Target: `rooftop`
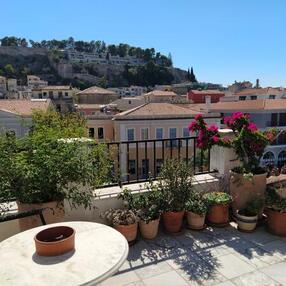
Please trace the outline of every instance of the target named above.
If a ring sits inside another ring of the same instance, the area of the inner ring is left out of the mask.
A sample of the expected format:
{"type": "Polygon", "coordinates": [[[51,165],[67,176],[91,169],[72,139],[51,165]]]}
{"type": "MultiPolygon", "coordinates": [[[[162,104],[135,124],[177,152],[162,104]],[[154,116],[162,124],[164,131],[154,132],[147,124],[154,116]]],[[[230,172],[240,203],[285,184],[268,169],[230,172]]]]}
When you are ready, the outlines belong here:
{"type": "Polygon", "coordinates": [[[168,103],[149,103],[141,105],[140,106],[124,112],[120,113],[116,115],[115,116],[116,119],[130,119],[139,118],[143,119],[168,118],[173,117],[178,118],[183,117],[183,118],[187,117],[191,118],[195,116],[197,114],[202,113],[197,110],[190,109],[186,107],[181,107],[184,105],[179,105],[168,103]]]}
{"type": "Polygon", "coordinates": [[[177,96],[177,94],[175,92],[171,91],[170,91],[154,90],[150,92],[145,94],[145,96],[177,96]]]}
{"type": "Polygon", "coordinates": [[[277,110],[285,110],[286,108],[286,99],[258,99],[256,100],[250,100],[231,102],[220,102],[211,104],[209,108],[210,111],[231,111],[229,112],[236,111],[245,111],[249,112],[254,111],[277,110]]]}
{"type": "Polygon", "coordinates": [[[77,95],[94,95],[98,94],[103,95],[101,94],[108,95],[117,95],[114,91],[106,89],[105,89],[97,86],[93,86],[77,93],[77,95]]]}
{"type": "Polygon", "coordinates": [[[172,285],[191,286],[206,285],[229,286],[274,285],[272,286],[285,285],[286,281],[284,273],[286,265],[286,256],[285,239],[269,234],[261,226],[253,233],[245,233],[239,232],[236,228],[236,224],[233,224],[226,228],[214,228],[208,227],[202,231],[195,231],[187,230],[183,233],[177,236],[170,236],[162,231],[156,239],[150,241],[140,239],[135,245],[130,247],[129,255],[127,260],[117,274],[100,284],[100,286],[132,286],[139,285],[145,286],[154,285],[163,286],[172,285]]]}
{"type": "Polygon", "coordinates": [[[286,90],[283,88],[278,88],[269,87],[265,88],[258,88],[244,89],[234,94],[238,96],[256,95],[272,95],[285,94],[286,92],[286,90]]]}
{"type": "Polygon", "coordinates": [[[23,116],[31,116],[33,111],[36,110],[40,110],[44,111],[48,109],[51,105],[51,103],[50,99],[43,99],[41,100],[0,100],[0,111],[8,112],[11,113],[23,116]]]}

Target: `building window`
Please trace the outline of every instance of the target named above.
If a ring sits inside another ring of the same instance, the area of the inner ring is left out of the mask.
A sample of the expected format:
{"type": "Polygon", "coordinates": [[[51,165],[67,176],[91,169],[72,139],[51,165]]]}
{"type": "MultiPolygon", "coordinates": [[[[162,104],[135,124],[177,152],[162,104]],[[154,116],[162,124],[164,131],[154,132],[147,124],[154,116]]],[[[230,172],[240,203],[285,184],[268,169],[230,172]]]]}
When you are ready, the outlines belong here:
{"type": "Polygon", "coordinates": [[[53,99],[53,91],[49,91],[49,98],[52,99],[53,99]]]}
{"type": "Polygon", "coordinates": [[[134,129],[127,129],[127,140],[130,141],[134,141],[135,139],[135,133],[134,129]]]}
{"type": "Polygon", "coordinates": [[[56,105],[56,110],[59,112],[61,112],[61,105],[59,104],[56,105]]]}
{"type": "Polygon", "coordinates": [[[156,128],[156,139],[163,139],[163,128],[156,128]]]}
{"type": "Polygon", "coordinates": [[[190,136],[189,133],[189,129],[186,127],[184,127],[183,130],[183,137],[185,137],[185,138],[190,136]]]}
{"type": "Polygon", "coordinates": [[[129,160],[129,167],[128,171],[129,175],[133,175],[136,174],[136,166],[135,168],[136,163],[135,160],[129,160]]]}
{"type": "MultiPolygon", "coordinates": [[[[169,131],[169,138],[172,139],[176,138],[177,136],[177,128],[170,128],[169,131]]],[[[172,147],[170,146],[174,147],[178,146],[178,140],[171,140],[167,141],[167,147],[172,147]]]]}
{"type": "Polygon", "coordinates": [[[239,96],[239,100],[246,100],[246,96],[239,96]]]}
{"type": "Polygon", "coordinates": [[[39,93],[38,96],[39,99],[42,99],[42,93],[39,93]]]}
{"type": "Polygon", "coordinates": [[[160,174],[161,169],[163,164],[163,159],[156,159],[156,173],[157,175],[160,174]]]}
{"type": "Polygon", "coordinates": [[[278,156],[278,166],[279,168],[283,167],[286,163],[286,151],[281,151],[278,156]]]}
{"type": "Polygon", "coordinates": [[[65,92],[65,96],[68,97],[69,95],[69,93],[67,92],[65,92]]]}
{"type": "Polygon", "coordinates": [[[60,92],[59,90],[58,94],[59,98],[62,98],[62,94],[63,95],[61,90],[60,92]]]}
{"type": "Polygon", "coordinates": [[[149,169],[149,159],[145,160],[146,159],[142,159],[142,176],[143,178],[147,178],[148,177],[149,169]]]}
{"type": "Polygon", "coordinates": [[[148,128],[142,128],[141,131],[141,140],[148,140],[148,128]]]}
{"type": "Polygon", "coordinates": [[[250,96],[251,100],[256,100],[257,98],[257,96],[251,96],[251,98],[250,96]]]}
{"type": "Polygon", "coordinates": [[[94,128],[89,128],[89,136],[90,138],[94,138],[94,133],[95,135],[94,128]]]}
{"type": "Polygon", "coordinates": [[[104,137],[104,131],[103,127],[99,127],[98,130],[98,139],[103,139],[104,137]]]}
{"type": "Polygon", "coordinates": [[[269,99],[275,99],[276,96],[274,95],[269,95],[269,99]]]}
{"type": "Polygon", "coordinates": [[[265,166],[274,166],[275,160],[274,154],[271,152],[269,151],[264,154],[262,159],[264,167],[265,166]]]}
{"type": "Polygon", "coordinates": [[[81,116],[84,116],[85,114],[85,112],[83,111],[81,111],[79,112],[81,116]]]}
{"type": "Polygon", "coordinates": [[[43,92],[43,97],[46,97],[47,95],[47,93],[45,92],[43,92]]]}

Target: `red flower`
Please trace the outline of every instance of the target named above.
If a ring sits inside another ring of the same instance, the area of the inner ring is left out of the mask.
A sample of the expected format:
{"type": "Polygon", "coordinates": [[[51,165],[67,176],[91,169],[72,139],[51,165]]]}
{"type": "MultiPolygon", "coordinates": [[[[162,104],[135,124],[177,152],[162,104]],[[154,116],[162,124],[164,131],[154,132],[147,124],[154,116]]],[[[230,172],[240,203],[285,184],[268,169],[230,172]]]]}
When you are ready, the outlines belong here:
{"type": "Polygon", "coordinates": [[[214,142],[218,142],[220,138],[216,135],[215,134],[212,138],[212,139],[214,142]]]}
{"type": "Polygon", "coordinates": [[[255,123],[251,122],[250,122],[248,126],[248,129],[253,132],[253,131],[257,131],[257,127],[255,123]]]}
{"type": "Polygon", "coordinates": [[[196,115],[194,119],[197,121],[198,120],[202,118],[203,117],[202,114],[197,114],[199,115],[196,115]]]}

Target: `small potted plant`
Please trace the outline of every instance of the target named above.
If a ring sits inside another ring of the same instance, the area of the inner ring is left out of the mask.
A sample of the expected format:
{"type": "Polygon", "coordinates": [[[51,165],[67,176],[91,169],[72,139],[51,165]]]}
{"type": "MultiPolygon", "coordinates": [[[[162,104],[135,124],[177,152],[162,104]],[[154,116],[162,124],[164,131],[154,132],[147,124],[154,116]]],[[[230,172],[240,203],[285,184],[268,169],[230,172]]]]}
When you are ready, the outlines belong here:
{"type": "Polygon", "coordinates": [[[230,177],[229,187],[232,198],[232,209],[235,215],[237,210],[245,208],[247,204],[254,194],[262,198],[264,198],[266,187],[266,170],[260,167],[260,161],[265,149],[279,134],[276,129],[272,129],[264,131],[259,131],[256,125],[250,120],[250,116],[241,112],[236,112],[231,115],[223,118],[225,126],[233,131],[233,135],[230,137],[223,137],[220,133],[217,126],[215,125],[208,126],[201,114],[197,115],[194,120],[189,126],[190,131],[196,132],[198,136],[197,141],[197,147],[205,151],[210,149],[215,145],[233,149],[236,155],[233,161],[237,160],[238,165],[231,170],[230,177]]]}
{"type": "Polygon", "coordinates": [[[125,206],[132,210],[138,216],[139,220],[139,226],[140,232],[143,238],[148,239],[153,239],[157,236],[160,219],[161,212],[159,202],[159,196],[158,198],[159,193],[153,182],[149,182],[151,183],[147,185],[148,191],[146,192],[133,194],[127,189],[123,190],[123,192],[118,197],[124,201],[125,206]]]}
{"type": "Polygon", "coordinates": [[[132,210],[126,209],[110,209],[103,214],[103,218],[104,217],[112,224],[114,228],[118,231],[126,238],[129,243],[135,241],[137,236],[138,224],[138,220],[136,215],[132,210]]]}
{"type": "Polygon", "coordinates": [[[246,207],[242,209],[237,211],[236,218],[237,223],[238,225],[238,229],[242,231],[249,232],[253,231],[256,227],[258,219],[258,216],[261,211],[263,207],[263,200],[259,199],[260,198],[256,198],[248,202],[248,203],[246,207]]]}
{"type": "Polygon", "coordinates": [[[224,226],[228,224],[229,220],[229,207],[231,200],[231,196],[228,194],[224,192],[210,192],[203,195],[206,200],[209,207],[208,209],[207,216],[207,220],[210,225],[219,226],[223,227],[224,226]]]}
{"type": "Polygon", "coordinates": [[[266,204],[265,212],[267,216],[267,227],[270,232],[276,235],[281,236],[286,236],[286,190],[285,186],[279,186],[277,187],[270,187],[266,192],[266,200],[265,204],[266,204]]]}
{"type": "Polygon", "coordinates": [[[206,203],[205,200],[200,193],[198,193],[192,192],[189,199],[186,204],[188,226],[190,229],[199,230],[203,229],[205,226],[205,219],[208,208],[206,203]]]}
{"type": "Polygon", "coordinates": [[[181,160],[177,159],[168,159],[162,167],[157,185],[158,190],[160,195],[160,203],[162,207],[163,212],[162,216],[165,229],[168,233],[177,233],[181,231],[182,227],[183,219],[185,212],[185,204],[189,198],[192,187],[193,172],[191,167],[181,160]]]}

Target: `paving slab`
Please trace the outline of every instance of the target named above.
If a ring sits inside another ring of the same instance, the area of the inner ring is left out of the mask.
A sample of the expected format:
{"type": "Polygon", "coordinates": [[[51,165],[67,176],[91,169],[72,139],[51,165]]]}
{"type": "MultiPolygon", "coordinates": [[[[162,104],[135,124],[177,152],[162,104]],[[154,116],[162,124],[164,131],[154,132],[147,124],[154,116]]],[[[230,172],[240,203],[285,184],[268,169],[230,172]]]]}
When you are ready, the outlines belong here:
{"type": "Polygon", "coordinates": [[[274,280],[282,284],[282,285],[286,285],[286,262],[281,262],[267,267],[260,270],[262,272],[274,280]]]}
{"type": "Polygon", "coordinates": [[[159,285],[166,286],[189,286],[188,282],[183,279],[176,271],[173,271],[169,272],[151,277],[147,279],[143,280],[144,285],[147,286],[161,286],[159,285]]]}

